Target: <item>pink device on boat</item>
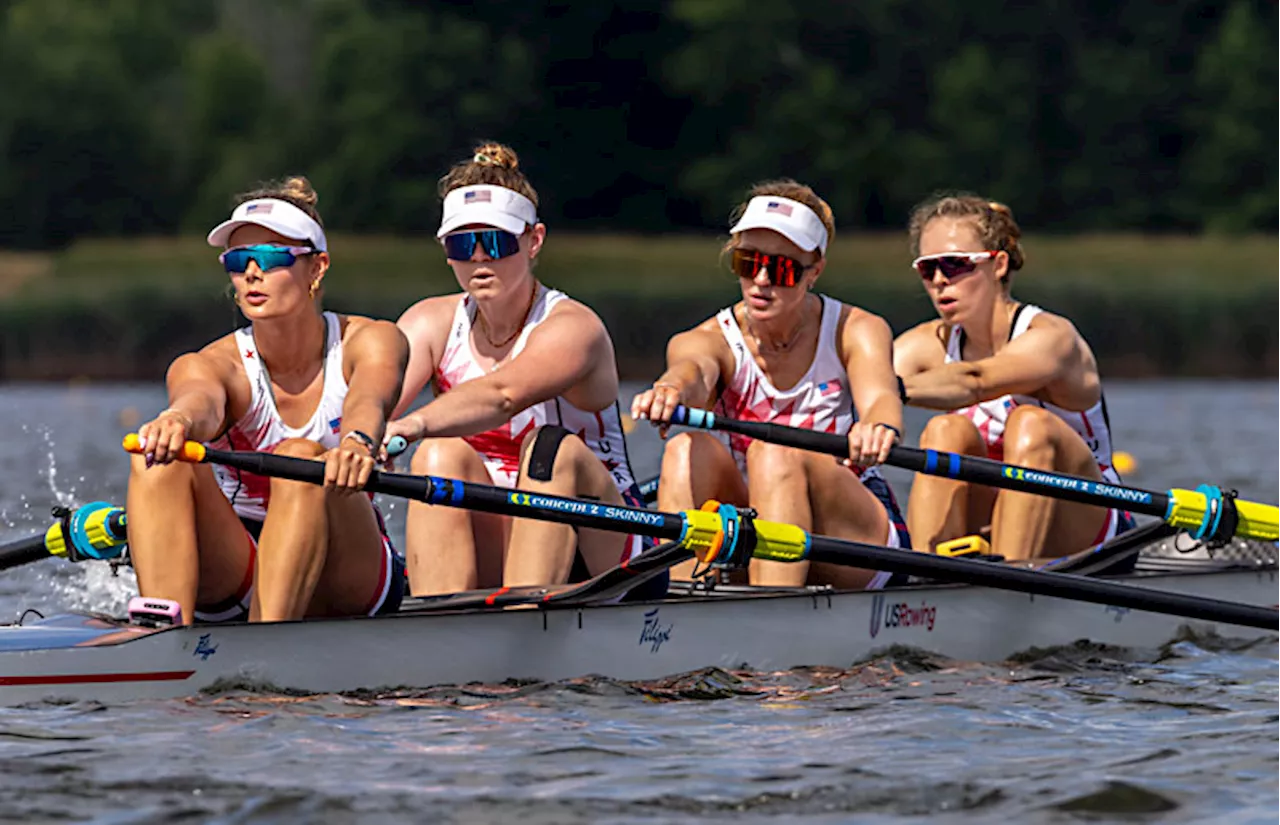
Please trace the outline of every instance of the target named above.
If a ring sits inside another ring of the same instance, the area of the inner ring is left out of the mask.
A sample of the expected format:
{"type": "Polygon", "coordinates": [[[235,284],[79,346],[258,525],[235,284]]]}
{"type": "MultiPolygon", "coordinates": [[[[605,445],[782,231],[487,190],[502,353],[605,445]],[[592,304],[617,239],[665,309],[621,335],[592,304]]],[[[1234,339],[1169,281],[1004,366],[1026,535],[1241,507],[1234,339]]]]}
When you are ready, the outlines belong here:
{"type": "Polygon", "coordinates": [[[127,613],[131,622],[146,627],[156,627],[176,625],[182,624],[182,612],[179,603],[170,599],[136,596],[129,601],[127,608],[127,613]]]}

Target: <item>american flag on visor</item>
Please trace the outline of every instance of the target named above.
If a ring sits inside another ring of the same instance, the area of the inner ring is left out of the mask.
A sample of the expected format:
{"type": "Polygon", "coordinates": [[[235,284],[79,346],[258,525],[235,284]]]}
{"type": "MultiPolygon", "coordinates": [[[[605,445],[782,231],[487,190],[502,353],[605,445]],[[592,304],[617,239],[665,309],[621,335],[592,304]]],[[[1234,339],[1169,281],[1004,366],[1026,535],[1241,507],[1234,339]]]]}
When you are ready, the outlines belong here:
{"type": "Polygon", "coordinates": [[[824,396],[828,396],[833,394],[837,394],[841,391],[842,387],[841,383],[837,380],[819,383],[817,387],[820,395],[824,396]]]}
{"type": "Polygon", "coordinates": [[[785,217],[791,217],[793,209],[790,205],[775,201],[769,201],[766,206],[765,213],[775,213],[783,215],[785,217]]]}
{"type": "Polygon", "coordinates": [[[490,191],[486,190],[478,190],[464,193],[464,205],[488,202],[492,202],[492,195],[490,191]]]}
{"type": "Polygon", "coordinates": [[[257,203],[255,204],[249,204],[244,211],[247,213],[260,213],[267,214],[272,211],[272,204],[268,203],[257,203]]]}

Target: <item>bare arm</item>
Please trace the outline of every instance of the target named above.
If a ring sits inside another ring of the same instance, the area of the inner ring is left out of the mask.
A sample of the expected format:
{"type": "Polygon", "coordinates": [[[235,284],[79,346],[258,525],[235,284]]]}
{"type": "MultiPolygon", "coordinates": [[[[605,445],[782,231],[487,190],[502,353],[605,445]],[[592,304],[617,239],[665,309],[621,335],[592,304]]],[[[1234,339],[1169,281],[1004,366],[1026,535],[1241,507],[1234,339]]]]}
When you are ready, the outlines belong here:
{"type": "Polygon", "coordinates": [[[393,412],[393,417],[404,415],[431,379],[443,353],[442,348],[447,337],[458,298],[452,295],[420,301],[402,314],[396,325],[409,341],[409,354],[400,395],[393,412]]]}
{"type": "MultiPolygon", "coordinates": [[[[464,382],[402,419],[409,428],[406,438],[472,435],[498,427],[529,406],[564,394],[591,378],[595,370],[614,363],[612,346],[602,322],[585,307],[566,302],[554,310],[530,335],[524,348],[517,356],[483,377],[464,382]]],[[[616,398],[616,375],[614,371],[612,396],[616,398]]]]}
{"type": "Polygon", "coordinates": [[[872,426],[883,423],[901,432],[903,414],[892,359],[893,340],[891,328],[882,318],[862,311],[850,316],[843,329],[842,340],[851,392],[860,420],[872,426]]]}
{"type": "Polygon", "coordinates": [[[922,323],[898,336],[893,345],[893,361],[896,374],[905,378],[942,365],[945,361],[945,348],[939,335],[939,322],[935,320],[922,323]]]}
{"type": "Polygon", "coordinates": [[[886,460],[890,449],[899,438],[903,427],[902,407],[892,361],[893,337],[889,325],[880,317],[855,309],[851,311],[842,328],[841,343],[853,400],[859,419],[849,431],[850,461],[857,465],[866,466],[881,463],[886,460]]]}
{"type": "Polygon", "coordinates": [[[1010,342],[998,354],[976,361],[944,364],[904,378],[908,396],[912,405],[941,410],[952,410],[1010,394],[1034,394],[1065,376],[1079,360],[1081,352],[1079,336],[1069,321],[1052,316],[1039,316],[1027,331],[1010,342]]]}
{"type": "Polygon", "coordinates": [[[138,428],[144,451],[151,463],[165,464],[177,457],[185,440],[209,441],[222,431],[225,422],[230,374],[211,346],[201,351],[182,355],[171,364],[166,376],[170,405],[160,415],[138,428]]]}
{"type": "Polygon", "coordinates": [[[362,323],[344,344],[345,358],[349,369],[348,389],[343,406],[342,426],[344,434],[354,431],[362,432],[370,437],[375,445],[381,443],[386,422],[400,398],[405,368],[409,358],[409,346],[406,338],[397,326],[387,321],[371,320],[362,323]]]}
{"type": "Polygon", "coordinates": [[[730,367],[731,353],[713,318],[692,329],[673,336],[668,343],[666,357],[668,368],[654,383],[653,387],[638,394],[632,401],[631,414],[635,420],[651,420],[661,424],[669,423],[675,407],[681,404],[697,408],[709,408],[717,396],[722,377],[730,367]]]}

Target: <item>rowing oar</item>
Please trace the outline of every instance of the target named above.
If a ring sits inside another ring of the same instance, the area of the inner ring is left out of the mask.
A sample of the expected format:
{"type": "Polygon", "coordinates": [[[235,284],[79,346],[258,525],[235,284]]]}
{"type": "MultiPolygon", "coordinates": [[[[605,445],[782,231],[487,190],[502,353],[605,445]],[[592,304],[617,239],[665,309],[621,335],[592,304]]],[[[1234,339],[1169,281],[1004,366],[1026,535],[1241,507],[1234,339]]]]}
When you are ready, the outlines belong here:
{"type": "Polygon", "coordinates": [[[92,502],[72,510],[65,508],[54,508],[53,515],[57,520],[42,534],[19,540],[0,546],[0,570],[5,570],[54,556],[65,556],[74,561],[89,560],[111,560],[121,555],[125,550],[127,521],[123,509],[105,502],[92,502]]]}
{"type": "MultiPolygon", "coordinates": [[[[1107,483],[1069,475],[1006,464],[988,459],[897,445],[890,449],[887,465],[932,475],[1105,507],[1118,506],[1128,511],[1162,518],[1169,525],[1189,532],[1196,539],[1226,543],[1234,534],[1267,542],[1280,539],[1280,510],[1275,506],[1240,500],[1216,487],[1203,484],[1195,490],[1173,489],[1163,493],[1107,483]]],[[[680,405],[674,410],[671,423],[696,428],[729,432],[772,443],[844,457],[848,456],[848,441],[842,436],[770,423],[737,420],[680,405]]]]}
{"type": "MultiPolygon", "coordinates": [[[[374,471],[364,489],[371,492],[399,496],[433,504],[568,524],[580,527],[639,534],[679,543],[704,562],[725,569],[743,569],[752,557],[785,562],[811,561],[882,570],[956,582],[1272,630],[1280,629],[1280,616],[1275,609],[1144,588],[1061,573],[1046,573],[963,559],[888,548],[812,534],[795,525],[756,520],[751,512],[715,502],[704,503],[703,509],[672,513],[608,504],[597,501],[511,490],[452,479],[374,471]]],[[[322,484],[325,470],[322,462],[267,453],[217,450],[195,442],[186,442],[181,453],[182,460],[221,464],[261,475],[322,484]]],[[[140,449],[136,434],[125,437],[124,448],[133,453],[140,449]]]]}
{"type": "MultiPolygon", "coordinates": [[[[657,498],[660,477],[655,476],[637,485],[641,499],[647,504],[653,504],[657,498]]],[[[407,450],[408,442],[404,437],[396,435],[387,442],[386,450],[389,457],[396,457],[407,450]]]]}

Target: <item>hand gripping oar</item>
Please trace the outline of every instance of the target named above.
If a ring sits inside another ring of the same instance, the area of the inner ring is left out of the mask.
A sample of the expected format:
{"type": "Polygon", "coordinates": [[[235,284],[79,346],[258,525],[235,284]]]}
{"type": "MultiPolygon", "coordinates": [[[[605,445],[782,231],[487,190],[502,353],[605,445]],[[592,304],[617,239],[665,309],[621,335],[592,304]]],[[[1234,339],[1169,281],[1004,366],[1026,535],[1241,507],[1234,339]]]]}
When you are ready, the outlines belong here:
{"type": "MultiPolygon", "coordinates": [[[[1280,510],[1275,506],[1239,500],[1217,487],[1202,485],[1195,490],[1175,489],[1162,493],[1107,483],[1069,475],[1006,464],[988,459],[897,445],[891,448],[886,464],[927,474],[1105,507],[1115,507],[1160,518],[1170,525],[1189,532],[1196,539],[1224,543],[1234,535],[1274,542],[1280,537],[1280,510]]],[[[764,422],[750,422],[727,418],[681,405],[672,414],[672,424],[735,433],[764,441],[848,458],[848,441],[842,436],[764,422]]]]}
{"type": "MultiPolygon", "coordinates": [[[[1048,573],[878,546],[810,534],[798,526],[758,520],[750,510],[708,501],[702,509],[671,513],[607,504],[597,501],[517,491],[452,479],[374,471],[364,489],[371,492],[400,496],[433,504],[649,536],[679,543],[705,563],[727,569],[742,569],[752,557],[792,563],[806,560],[904,573],[942,580],[1168,614],[1182,617],[1275,630],[1280,629],[1280,613],[1271,608],[1148,589],[1061,573],[1048,573]]],[[[324,463],[307,459],[261,453],[218,450],[188,441],[181,451],[182,460],[222,464],[261,475],[323,484],[324,463]]],[[[136,434],[125,437],[124,448],[135,453],[139,448],[136,434]]]]}
{"type": "Polygon", "coordinates": [[[126,517],[123,509],[105,502],[93,502],[73,509],[54,507],[53,516],[58,519],[43,534],[11,542],[0,547],[0,571],[54,556],[67,556],[71,561],[93,560],[111,560],[121,556],[126,548],[126,517]]]}

